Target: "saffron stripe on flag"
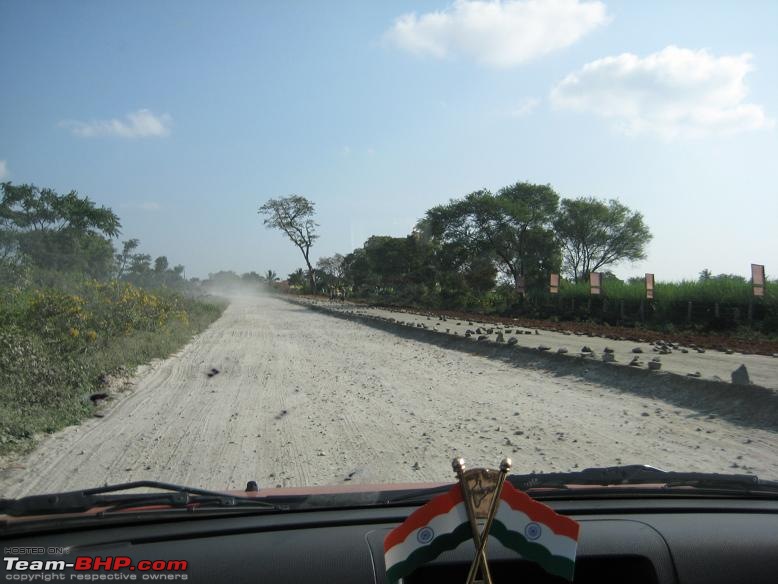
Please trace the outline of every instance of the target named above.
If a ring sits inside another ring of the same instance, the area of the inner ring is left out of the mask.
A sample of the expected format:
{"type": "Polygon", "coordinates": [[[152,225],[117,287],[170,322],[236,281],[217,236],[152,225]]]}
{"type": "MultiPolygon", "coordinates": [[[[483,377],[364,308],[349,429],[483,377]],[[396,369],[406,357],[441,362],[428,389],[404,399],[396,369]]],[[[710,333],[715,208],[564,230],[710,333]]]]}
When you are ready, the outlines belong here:
{"type": "Polygon", "coordinates": [[[426,504],[415,511],[400,525],[388,534],[384,542],[384,548],[385,552],[396,545],[403,542],[411,532],[427,524],[436,516],[446,513],[458,504],[463,502],[460,485],[455,483],[449,491],[435,497],[426,504]]]}
{"type": "Polygon", "coordinates": [[[523,512],[533,521],[547,525],[555,534],[567,537],[577,541],[580,527],[578,523],[568,517],[558,514],[549,507],[533,499],[528,495],[518,490],[506,480],[500,498],[513,509],[523,512]]]}
{"type": "Polygon", "coordinates": [[[395,582],[411,573],[424,564],[433,560],[445,551],[455,549],[462,543],[473,538],[470,523],[465,522],[456,527],[453,531],[441,535],[432,540],[431,544],[415,548],[404,560],[387,565],[387,578],[389,582],[395,582]]]}

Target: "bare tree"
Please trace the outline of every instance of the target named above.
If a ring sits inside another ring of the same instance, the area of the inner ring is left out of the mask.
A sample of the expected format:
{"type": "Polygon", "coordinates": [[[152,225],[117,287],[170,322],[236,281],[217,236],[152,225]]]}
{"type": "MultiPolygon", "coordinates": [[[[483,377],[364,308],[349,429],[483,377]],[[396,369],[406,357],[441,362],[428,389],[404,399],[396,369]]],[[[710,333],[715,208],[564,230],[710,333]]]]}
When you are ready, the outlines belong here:
{"type": "Polygon", "coordinates": [[[259,208],[259,214],[265,215],[264,225],[269,228],[282,230],[301,252],[305,260],[308,270],[308,279],[312,291],[316,290],[315,272],[310,261],[310,250],[314,241],[319,237],[314,231],[318,225],[314,220],[315,209],[314,203],[302,196],[294,195],[271,199],[259,208]]]}

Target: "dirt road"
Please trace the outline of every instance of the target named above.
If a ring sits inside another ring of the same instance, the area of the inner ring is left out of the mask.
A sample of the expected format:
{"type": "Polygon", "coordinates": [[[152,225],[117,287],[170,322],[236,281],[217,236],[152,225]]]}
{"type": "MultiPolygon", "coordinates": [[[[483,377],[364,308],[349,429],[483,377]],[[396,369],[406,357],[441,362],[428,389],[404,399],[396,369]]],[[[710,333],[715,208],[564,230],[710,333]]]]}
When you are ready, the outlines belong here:
{"type": "Polygon", "coordinates": [[[94,418],[45,439],[32,454],[7,464],[0,475],[0,495],[10,497],[149,478],[210,488],[242,488],[248,480],[257,480],[261,488],[334,483],[451,480],[450,460],[456,453],[472,464],[496,465],[502,456],[512,456],[516,472],[563,470],[614,464],[644,463],[667,469],[754,473],[767,478],[778,478],[777,434],[768,430],[750,428],[653,399],[620,391],[607,385],[542,371],[409,339],[316,312],[272,297],[236,298],[218,321],[175,356],[144,370],[135,380],[133,389],[117,397],[102,418],[94,418]],[[206,376],[213,367],[220,373],[206,376]]]}

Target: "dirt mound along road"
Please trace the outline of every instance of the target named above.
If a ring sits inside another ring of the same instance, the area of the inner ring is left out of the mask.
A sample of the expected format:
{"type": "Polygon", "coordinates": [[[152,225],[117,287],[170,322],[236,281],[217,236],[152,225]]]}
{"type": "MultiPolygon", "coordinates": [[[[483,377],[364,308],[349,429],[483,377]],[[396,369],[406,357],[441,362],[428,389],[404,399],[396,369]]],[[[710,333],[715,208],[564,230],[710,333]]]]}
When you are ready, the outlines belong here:
{"type": "MultiPolygon", "coordinates": [[[[572,328],[561,327],[558,331],[527,326],[516,321],[485,318],[473,320],[474,315],[447,317],[443,314],[429,313],[369,306],[361,304],[332,302],[309,298],[303,298],[296,301],[309,305],[348,314],[382,318],[391,318],[410,327],[421,325],[427,329],[463,336],[469,330],[494,330],[487,337],[494,342],[498,330],[504,331],[504,339],[516,336],[516,344],[521,347],[537,348],[543,344],[555,352],[559,348],[566,348],[569,356],[576,356],[585,345],[599,358],[606,348],[613,349],[617,364],[627,365],[637,354],[641,361],[641,367],[645,368],[648,361],[658,356],[662,363],[662,371],[670,372],[683,376],[699,372],[701,379],[730,382],[732,372],[745,363],[748,370],[751,382],[762,387],[778,390],[778,358],[766,355],[730,353],[717,350],[706,350],[701,353],[694,349],[673,343],[680,348],[671,350],[666,354],[658,351],[658,345],[653,345],[643,338],[642,342],[575,334],[572,328]],[[635,348],[640,348],[640,353],[632,353],[635,348]]],[[[476,333],[474,339],[482,333],[476,333]]]]}
{"type": "Polygon", "coordinates": [[[134,389],[113,400],[103,416],[45,438],[36,450],[24,458],[5,462],[0,479],[0,494],[6,498],[142,479],[155,479],[208,488],[243,488],[248,480],[257,480],[260,488],[338,483],[451,480],[450,459],[458,454],[474,465],[495,465],[504,456],[512,456],[517,472],[578,469],[588,466],[643,463],[670,470],[753,472],[767,478],[778,478],[775,432],[750,428],[659,400],[612,389],[606,384],[535,369],[414,340],[316,312],[273,297],[234,298],[222,317],[177,354],[148,368],[134,380],[134,389]]]}

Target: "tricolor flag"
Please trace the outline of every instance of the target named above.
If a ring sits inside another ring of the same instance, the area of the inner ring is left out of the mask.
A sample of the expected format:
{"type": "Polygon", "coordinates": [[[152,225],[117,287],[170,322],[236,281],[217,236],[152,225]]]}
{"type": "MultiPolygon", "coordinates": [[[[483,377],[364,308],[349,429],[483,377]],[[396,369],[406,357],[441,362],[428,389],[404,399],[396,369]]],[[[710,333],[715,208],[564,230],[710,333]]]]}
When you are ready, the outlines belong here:
{"type": "Polygon", "coordinates": [[[394,582],[411,573],[420,566],[434,559],[444,551],[456,548],[459,544],[472,538],[472,532],[460,486],[456,484],[447,492],[437,496],[415,511],[400,525],[389,533],[384,540],[385,562],[388,580],[394,582]]]}
{"type": "Polygon", "coordinates": [[[502,489],[500,503],[489,535],[500,541],[502,545],[518,553],[524,559],[539,564],[545,571],[572,581],[573,577],[579,529],[579,524],[568,517],[559,514],[549,507],[533,499],[526,494],[518,490],[506,481],[502,489]]]}
{"type": "MultiPolygon", "coordinates": [[[[507,480],[503,486],[500,503],[489,535],[495,538],[508,548],[515,551],[525,559],[539,564],[548,572],[572,580],[573,576],[579,525],[573,520],[558,514],[548,507],[517,490],[507,480]]],[[[385,561],[388,580],[394,583],[444,552],[455,548],[465,541],[472,540],[472,531],[459,484],[455,484],[449,491],[434,498],[411,514],[403,523],[388,534],[384,541],[385,561]]]]}

